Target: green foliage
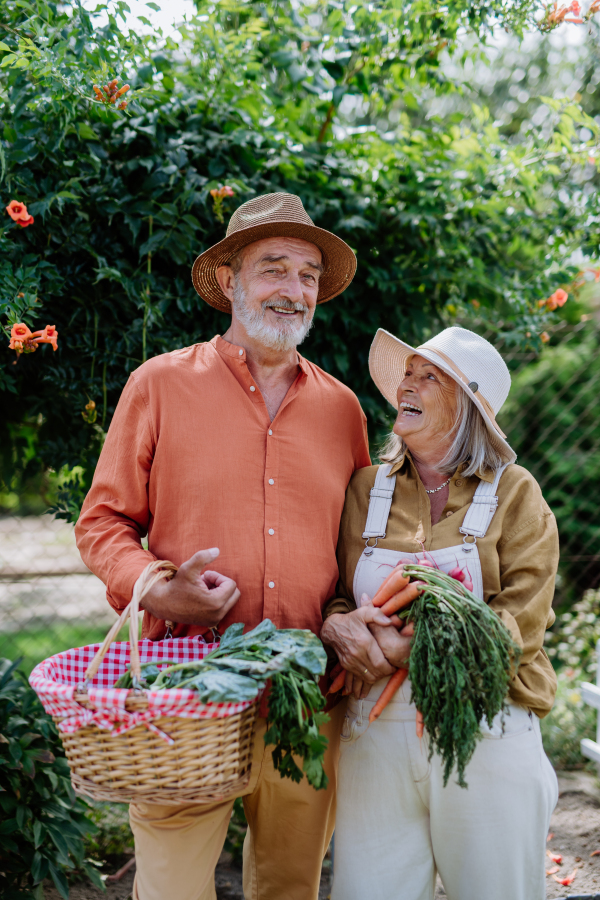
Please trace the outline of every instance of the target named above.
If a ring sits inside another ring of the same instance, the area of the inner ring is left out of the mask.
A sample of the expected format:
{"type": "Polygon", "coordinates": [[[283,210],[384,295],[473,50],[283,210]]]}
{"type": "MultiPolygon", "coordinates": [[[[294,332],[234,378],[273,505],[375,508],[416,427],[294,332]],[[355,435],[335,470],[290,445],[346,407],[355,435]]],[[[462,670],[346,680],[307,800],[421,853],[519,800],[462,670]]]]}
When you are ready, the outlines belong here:
{"type": "Polygon", "coordinates": [[[243,845],[247,829],[247,821],[245,816],[242,798],[235,798],[224,846],[225,850],[230,853],[234,864],[238,864],[242,862],[243,845]]]}
{"type": "Polygon", "coordinates": [[[481,736],[480,723],[485,719],[491,727],[494,718],[503,708],[513,673],[518,665],[521,652],[506,627],[490,607],[454,578],[436,569],[418,565],[404,565],[404,571],[412,580],[426,583],[423,591],[405,613],[414,624],[414,635],[411,645],[409,672],[412,687],[411,700],[422,714],[424,725],[429,735],[429,758],[436,752],[444,763],[444,786],[455,767],[458,785],[466,789],[465,769],[481,736]]]}
{"type": "Polygon", "coordinates": [[[45,714],[37,697],[22,675],[15,671],[17,664],[3,659],[0,663],[0,807],[2,814],[0,825],[0,892],[5,900],[20,898],[43,898],[42,880],[50,876],[62,897],[69,898],[68,876],[76,871],[85,874],[100,888],[103,884],[94,865],[85,859],[83,839],[97,829],[86,816],[87,804],[75,798],[70,781],[69,769],[55,728],[50,717],[45,714]]]}
{"type": "Polygon", "coordinates": [[[595,739],[597,712],[593,707],[585,705],[581,696],[580,687],[582,680],[595,683],[597,667],[596,644],[600,637],[600,590],[588,590],[570,610],[558,616],[553,629],[545,634],[546,650],[557,671],[558,685],[555,703],[549,715],[542,720],[541,724],[544,747],[555,768],[564,769],[576,769],[588,764],[581,755],[580,742],[583,738],[595,739]]]}
{"type": "Polygon", "coordinates": [[[101,864],[107,861],[114,862],[120,867],[122,863],[122,856],[133,854],[134,846],[134,841],[129,822],[129,809],[126,804],[122,804],[94,802],[89,805],[88,817],[96,826],[96,830],[87,835],[85,841],[85,853],[87,857],[101,864]]]}
{"type": "Polygon", "coordinates": [[[598,388],[600,384],[600,360],[596,327],[582,324],[558,344],[544,349],[539,359],[525,368],[514,378],[510,395],[500,417],[501,426],[509,433],[511,444],[519,455],[519,463],[527,468],[541,484],[545,498],[557,519],[561,545],[561,578],[558,585],[560,599],[573,601],[587,586],[597,584],[600,577],[598,500],[600,496],[600,424],[597,413],[598,388]]]}
{"type": "Polygon", "coordinates": [[[595,740],[597,712],[594,708],[583,703],[579,686],[581,679],[579,672],[576,676],[566,671],[559,673],[556,698],[551,712],[540,721],[544,749],[555,769],[560,770],[572,770],[589,768],[594,771],[596,767],[582,756],[579,742],[584,738],[595,740]]]}
{"type": "Polygon", "coordinates": [[[316,326],[302,351],[357,392],[375,428],[386,426],[387,408],[368,376],[368,348],[379,325],[412,341],[475,307],[512,342],[539,347],[539,335],[557,315],[539,311],[537,304],[575,271],[565,264],[567,248],[586,242],[582,214],[591,197],[570,205],[562,199],[563,163],[589,152],[573,138],[576,123],[586,122],[591,135],[599,129],[572,102],[557,111],[555,132],[530,135],[526,143],[508,142],[482,108],[446,117],[421,115],[422,98],[455,90],[440,66],[440,53],[454,50],[461,28],[482,39],[498,21],[520,33],[540,4],[458,2],[438,11],[424,0],[405,4],[315,0],[298,8],[290,1],[198,3],[198,13],[182,26],[179,39],[119,32],[115,21],[125,4],[116,3],[105,27],[79,5],[41,3],[34,17],[26,6],[10,0],[3,6],[4,50],[0,47],[0,98],[2,116],[0,181],[4,198],[24,201],[36,222],[24,229],[5,217],[0,228],[0,320],[8,326],[22,320],[33,329],[55,323],[59,333],[59,351],[44,346],[15,360],[14,351],[0,350],[0,446],[4,447],[2,469],[12,473],[16,431],[25,424],[35,432],[35,453],[9,477],[34,481],[50,468],[61,476],[52,505],[59,515],[73,520],[90,483],[105,434],[128,374],[148,357],[223,333],[229,320],[199,299],[189,281],[194,256],[224,237],[209,191],[227,182],[236,193],[225,201],[226,215],[255,194],[284,190],[299,194],[316,223],[340,234],[359,254],[358,276],[343,296],[317,309],[316,326]],[[135,98],[124,114],[94,103],[91,85],[107,74],[127,78],[135,98]],[[25,32],[42,53],[44,60],[23,40],[25,32]]]}

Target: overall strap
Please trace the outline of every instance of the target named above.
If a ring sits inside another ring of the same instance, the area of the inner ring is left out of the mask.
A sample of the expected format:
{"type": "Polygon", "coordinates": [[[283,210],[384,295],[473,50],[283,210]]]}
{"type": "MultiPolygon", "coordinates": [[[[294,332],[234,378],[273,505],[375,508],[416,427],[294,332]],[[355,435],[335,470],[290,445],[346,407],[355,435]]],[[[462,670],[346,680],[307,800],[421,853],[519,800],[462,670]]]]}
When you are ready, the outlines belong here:
{"type": "Polygon", "coordinates": [[[489,527],[498,505],[498,499],[496,493],[500,478],[509,464],[507,464],[496,470],[493,482],[481,481],[476,490],[471,504],[466,514],[462,525],[459,530],[464,536],[484,537],[489,527]]]}
{"type": "Polygon", "coordinates": [[[365,530],[362,536],[364,539],[375,538],[384,538],[386,534],[387,523],[391,507],[392,499],[396,482],[396,476],[389,478],[388,475],[392,468],[391,464],[379,465],[377,472],[374,486],[370,491],[370,500],[365,530]]]}

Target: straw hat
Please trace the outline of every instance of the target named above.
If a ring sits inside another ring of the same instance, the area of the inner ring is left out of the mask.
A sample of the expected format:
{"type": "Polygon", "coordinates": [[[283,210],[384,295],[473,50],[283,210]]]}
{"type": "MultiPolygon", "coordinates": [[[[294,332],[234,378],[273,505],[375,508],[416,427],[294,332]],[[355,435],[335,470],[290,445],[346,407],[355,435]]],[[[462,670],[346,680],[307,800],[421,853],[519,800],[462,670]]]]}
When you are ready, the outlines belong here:
{"type": "Polygon", "coordinates": [[[315,226],[305,210],[299,197],[284,192],[263,195],[246,202],[235,211],[229,223],[225,239],[208,249],[195,260],[192,270],[192,281],[197,292],[209,304],[225,312],[231,313],[231,304],[221,290],[216,277],[216,269],[225,264],[241,249],[252,242],[271,237],[290,237],[302,239],[314,244],[321,250],[324,269],[319,281],[318,303],[323,303],[343,292],[353,279],[357,264],[355,254],[343,240],[330,232],[315,226]]]}
{"type": "Polygon", "coordinates": [[[418,355],[432,362],[459,384],[478,408],[489,431],[492,442],[502,453],[517,457],[494,419],[508,396],[511,384],[510,372],[500,354],[488,341],[469,330],[454,326],[446,329],[420,346],[412,347],[383,329],[378,330],[371,346],[369,357],[369,365],[371,376],[384,397],[397,409],[397,390],[403,378],[409,361],[413,355],[418,355]]]}

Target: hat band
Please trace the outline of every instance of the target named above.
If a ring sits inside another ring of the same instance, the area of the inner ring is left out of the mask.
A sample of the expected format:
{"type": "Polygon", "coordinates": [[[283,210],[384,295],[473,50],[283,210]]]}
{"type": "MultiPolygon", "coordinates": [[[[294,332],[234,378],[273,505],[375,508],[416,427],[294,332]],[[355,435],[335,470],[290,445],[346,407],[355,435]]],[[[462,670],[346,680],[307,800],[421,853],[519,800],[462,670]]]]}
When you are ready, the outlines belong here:
{"type": "MultiPolygon", "coordinates": [[[[433,352],[440,356],[443,360],[453,371],[464,385],[467,387],[469,386],[469,381],[462,371],[459,369],[448,355],[442,351],[433,347],[422,346],[417,348],[417,352],[420,350],[425,350],[433,352]]],[[[479,390],[477,393],[477,397],[498,433],[504,438],[507,437],[500,428],[495,420],[495,414],[491,405],[479,390]]]]}

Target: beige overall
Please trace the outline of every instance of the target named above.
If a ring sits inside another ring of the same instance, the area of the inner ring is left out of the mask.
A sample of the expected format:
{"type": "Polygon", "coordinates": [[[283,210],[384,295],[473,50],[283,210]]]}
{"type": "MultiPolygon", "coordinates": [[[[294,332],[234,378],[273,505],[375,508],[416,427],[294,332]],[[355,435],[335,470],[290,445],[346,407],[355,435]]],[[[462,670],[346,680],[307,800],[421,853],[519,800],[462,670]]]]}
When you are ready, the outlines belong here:
{"type": "MultiPolygon", "coordinates": [[[[557,778],[543,750],[538,719],[529,710],[509,703],[502,727],[500,713],[490,727],[482,723],[483,736],[465,772],[468,789],[460,788],[452,776],[444,789],[442,765],[435,754],[429,763],[427,733],[421,741],[415,735],[415,707],[410,703],[411,687],[407,680],[378,720],[369,727],[368,715],[386,683],[385,678],[373,686],[366,700],[350,700],[342,732],[336,827],[334,881],[330,900],[434,900],[436,870],[440,873],[449,900],[542,900],[545,896],[545,849],[550,816],[558,798],[557,778]]],[[[364,592],[372,597],[390,570],[401,559],[422,560],[423,554],[402,553],[377,548],[377,538],[384,538],[396,479],[388,476],[390,466],[380,466],[372,492],[365,531],[366,547],[356,567],[353,589],[357,604],[364,592]]],[[[477,538],[484,537],[498,503],[496,489],[503,470],[499,470],[493,483],[481,482],[461,527],[463,544],[425,554],[446,572],[458,565],[469,573],[477,596],[484,598],[477,538]]]]}

